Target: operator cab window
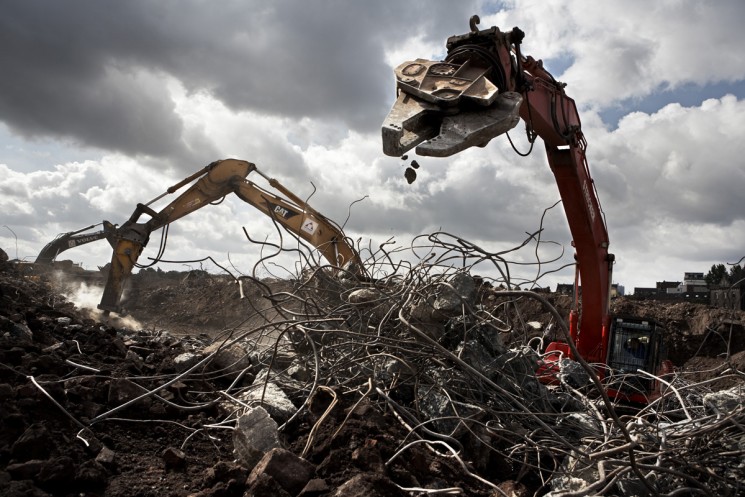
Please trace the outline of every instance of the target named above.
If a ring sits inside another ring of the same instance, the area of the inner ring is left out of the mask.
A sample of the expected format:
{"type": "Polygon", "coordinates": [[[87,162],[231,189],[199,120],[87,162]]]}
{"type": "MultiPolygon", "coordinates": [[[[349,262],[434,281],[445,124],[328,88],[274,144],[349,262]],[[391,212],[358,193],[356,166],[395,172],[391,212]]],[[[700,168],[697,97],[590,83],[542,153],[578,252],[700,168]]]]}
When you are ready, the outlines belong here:
{"type": "Polygon", "coordinates": [[[651,336],[654,326],[646,321],[636,322],[628,322],[618,319],[615,323],[609,358],[609,365],[612,369],[632,373],[639,369],[648,370],[647,365],[651,363],[649,360],[653,355],[651,336]]]}

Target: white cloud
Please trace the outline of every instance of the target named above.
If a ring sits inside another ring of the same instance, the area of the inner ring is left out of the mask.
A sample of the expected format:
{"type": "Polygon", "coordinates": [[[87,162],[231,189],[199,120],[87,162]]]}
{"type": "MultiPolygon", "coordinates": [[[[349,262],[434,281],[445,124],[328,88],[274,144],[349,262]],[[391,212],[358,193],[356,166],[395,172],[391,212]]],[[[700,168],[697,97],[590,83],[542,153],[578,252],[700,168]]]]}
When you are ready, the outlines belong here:
{"type": "Polygon", "coordinates": [[[482,25],[497,25],[507,30],[516,25],[525,31],[524,53],[541,59],[569,57],[574,61],[564,73],[555,75],[569,84],[569,89],[581,106],[609,105],[627,99],[640,99],[661,88],[675,88],[686,83],[701,85],[721,81],[743,81],[745,77],[745,57],[740,49],[745,43],[745,32],[739,27],[745,15],[745,4],[737,0],[724,0],[715,4],[686,0],[664,0],[652,3],[642,0],[633,0],[621,2],[588,0],[549,0],[535,1],[505,2],[506,7],[493,16],[484,16],[482,25]]]}
{"type": "Polygon", "coordinates": [[[630,217],[638,219],[644,214],[653,213],[674,222],[709,222],[726,226],[745,215],[740,208],[745,178],[740,162],[745,152],[745,144],[735,136],[738,129],[745,129],[745,103],[729,95],[717,100],[708,100],[699,107],[685,108],[677,104],[672,104],[651,115],[640,113],[631,114],[621,121],[618,130],[600,137],[593,148],[594,155],[611,167],[624,180],[605,183],[599,182],[600,187],[608,196],[617,200],[630,217]]]}
{"type": "MultiPolygon", "coordinates": [[[[245,11],[252,24],[245,24],[237,5],[203,11],[197,1],[175,14],[162,29],[137,25],[139,4],[119,7],[123,25],[141,28],[142,40],[128,38],[113,25],[108,39],[100,39],[70,16],[66,17],[91,52],[61,38],[68,59],[59,58],[52,31],[49,44],[30,47],[21,65],[25,72],[53,75],[75,92],[53,91],[39,79],[16,95],[35,100],[0,98],[4,134],[0,135],[0,220],[18,235],[19,256],[32,257],[56,234],[106,220],[121,224],[135,208],[214,160],[232,157],[251,161],[330,218],[343,223],[353,202],[369,197],[353,205],[347,232],[378,245],[392,236],[404,247],[416,235],[441,229],[463,237],[493,252],[514,247],[539,227],[543,211],[560,198],[539,139],[528,159],[515,154],[504,137],[449,159],[383,157],[378,128],[395,97],[391,68],[406,60],[442,54],[447,36],[466,32],[473,3],[349,3],[325,17],[311,7],[294,10],[292,2],[262,5],[261,11],[245,11]],[[420,163],[417,180],[409,186],[402,174],[413,158],[420,163]],[[69,126],[70,111],[46,116],[33,109],[84,109],[69,126]],[[349,18],[369,20],[352,26],[340,20],[349,18]]],[[[562,63],[569,93],[581,108],[590,166],[608,222],[612,250],[617,254],[616,280],[631,288],[679,278],[683,271],[705,271],[714,263],[738,260],[743,244],[743,142],[745,101],[725,94],[693,105],[671,104],[657,109],[627,113],[611,131],[599,117],[619,103],[657,96],[661,89],[723,81],[745,81],[741,2],[728,1],[706,4],[685,0],[611,2],[542,0],[500,3],[500,12],[482,15],[481,27],[522,28],[526,33],[524,53],[562,63]]],[[[228,254],[245,271],[260,257],[258,249],[244,239],[243,226],[254,237],[277,239],[270,221],[235,198],[199,211],[173,224],[165,258],[183,260],[211,255],[225,263],[228,254]]],[[[570,235],[560,206],[547,213],[542,237],[562,245],[567,254],[556,266],[571,260],[570,235]]],[[[76,251],[89,267],[106,263],[112,252],[104,241],[76,251]]],[[[16,239],[8,229],[1,229],[0,246],[14,254],[16,239]]],[[[520,150],[527,149],[521,124],[511,134],[520,150]]],[[[532,246],[510,256],[522,262],[534,259],[532,246]]],[[[544,284],[571,280],[571,269],[547,279],[544,284]]],[[[157,253],[157,233],[142,260],[157,253]]],[[[560,246],[542,246],[546,258],[555,256],[560,246]]],[[[176,196],[172,195],[153,205],[160,209],[176,196]]],[[[70,32],[60,20],[58,32],[70,32]]]]}

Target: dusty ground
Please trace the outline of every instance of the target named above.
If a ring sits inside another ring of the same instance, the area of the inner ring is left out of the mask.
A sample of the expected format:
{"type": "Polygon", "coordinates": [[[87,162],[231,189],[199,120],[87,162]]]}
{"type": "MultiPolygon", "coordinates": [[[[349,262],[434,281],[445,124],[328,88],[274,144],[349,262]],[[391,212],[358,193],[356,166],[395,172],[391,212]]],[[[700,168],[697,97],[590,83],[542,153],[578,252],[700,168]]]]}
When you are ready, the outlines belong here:
{"type": "MultiPolygon", "coordinates": [[[[218,423],[226,416],[218,404],[203,404],[193,385],[187,394],[178,382],[158,392],[164,400],[196,405],[189,411],[148,399],[90,425],[101,414],[142,393],[127,380],[134,378],[146,389],[163,385],[163,378],[178,373],[173,360],[179,354],[204,346],[228,330],[259,326],[272,317],[256,310],[271,307],[264,299],[266,284],[277,294],[292,287],[288,281],[246,282],[242,299],[237,285],[226,278],[202,273],[147,273],[135,278],[124,303],[139,324],[128,322],[102,322],[59,294],[64,290],[55,279],[21,273],[10,264],[0,264],[0,412],[3,428],[0,438],[0,486],[8,496],[79,495],[134,496],[198,496],[290,495],[266,479],[247,484],[249,470],[236,462],[230,430],[207,432],[201,427],[218,423]]],[[[464,473],[455,461],[436,457],[422,446],[412,448],[407,455],[384,468],[407,435],[398,419],[365,401],[357,405],[343,397],[317,430],[306,457],[315,467],[314,484],[299,495],[334,495],[347,482],[344,495],[410,495],[399,487],[462,488],[467,495],[500,495],[464,473]]],[[[668,331],[666,341],[674,364],[697,380],[716,378],[726,367],[745,370],[745,338],[743,313],[734,313],[695,304],[644,302],[621,299],[614,302],[614,312],[654,317],[664,323],[668,331]]],[[[296,454],[302,453],[312,430],[330,403],[331,396],[321,394],[281,433],[284,446],[296,454]]],[[[502,488],[541,494],[542,485],[523,474],[520,485],[512,481],[519,475],[495,455],[488,462],[494,474],[503,474],[502,488]]],[[[533,301],[516,306],[511,319],[549,323],[553,318],[533,301]]],[[[226,387],[220,376],[204,375],[199,391],[216,392],[226,387]]],[[[550,297],[563,316],[571,303],[565,296],[550,297]]]]}

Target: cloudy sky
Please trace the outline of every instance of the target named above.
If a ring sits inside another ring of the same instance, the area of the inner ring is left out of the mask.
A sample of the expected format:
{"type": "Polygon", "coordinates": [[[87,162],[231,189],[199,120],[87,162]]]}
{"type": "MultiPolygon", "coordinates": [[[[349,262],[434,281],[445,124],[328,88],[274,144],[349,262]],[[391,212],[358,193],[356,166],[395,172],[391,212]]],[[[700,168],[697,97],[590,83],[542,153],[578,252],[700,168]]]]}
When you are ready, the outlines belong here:
{"type": "MultiPolygon", "coordinates": [[[[588,144],[588,159],[608,224],[612,250],[617,258],[614,280],[630,289],[683,278],[684,271],[706,272],[715,263],[736,262],[745,255],[745,96],[745,4],[740,0],[663,0],[397,1],[342,2],[329,0],[137,1],[32,0],[3,3],[0,33],[0,246],[13,258],[32,260],[53,236],[107,220],[121,225],[139,202],[147,202],[173,184],[216,159],[235,157],[253,162],[332,219],[346,223],[347,234],[375,247],[393,237],[399,247],[409,246],[416,235],[441,230],[464,238],[493,253],[520,244],[529,233],[543,227],[539,258],[565,257],[540,269],[547,272],[571,261],[571,238],[560,206],[543,213],[560,198],[541,145],[528,158],[515,154],[505,137],[448,159],[419,158],[418,179],[410,186],[404,178],[404,161],[383,155],[379,129],[395,98],[392,67],[418,57],[442,59],[446,37],[467,32],[469,16],[479,13],[482,29],[494,25],[506,30],[518,25],[526,34],[522,51],[540,59],[578,103],[588,144]]],[[[211,256],[248,273],[259,256],[258,247],[246,241],[242,227],[258,239],[277,239],[270,222],[241,201],[231,199],[174,223],[164,257],[173,261],[211,256]]],[[[90,270],[108,261],[112,251],[104,240],[64,253],[90,270]]],[[[509,258],[526,264],[536,261],[536,245],[530,244],[509,258]]],[[[569,269],[540,278],[541,286],[572,281],[569,269]]],[[[522,123],[510,135],[518,149],[528,149],[522,123]]],[[[536,266],[514,266],[513,275],[533,278],[536,266]]],[[[140,262],[156,254],[159,236],[154,235],[140,262]]]]}

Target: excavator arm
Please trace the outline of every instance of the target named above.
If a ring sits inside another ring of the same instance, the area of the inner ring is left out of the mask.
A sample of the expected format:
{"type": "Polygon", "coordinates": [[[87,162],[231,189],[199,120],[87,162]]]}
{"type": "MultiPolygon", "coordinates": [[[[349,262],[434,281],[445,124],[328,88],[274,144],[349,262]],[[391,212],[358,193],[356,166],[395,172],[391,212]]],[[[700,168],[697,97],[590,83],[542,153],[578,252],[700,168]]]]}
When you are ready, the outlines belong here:
{"type": "Polygon", "coordinates": [[[69,249],[98,240],[111,237],[116,230],[116,226],[109,222],[104,220],[102,224],[102,229],[92,233],[85,233],[97,225],[91,225],[76,231],[64,233],[60,234],[53,240],[43,247],[35,261],[36,264],[52,264],[58,255],[62,252],[69,249]]]}
{"type": "MultiPolygon", "coordinates": [[[[556,180],[575,246],[578,271],[582,286],[582,316],[574,309],[570,315],[570,332],[580,354],[590,362],[604,362],[607,353],[611,273],[614,257],[608,251],[608,234],[585,155],[586,144],[575,102],[564,91],[564,84],[555,80],[542,66],[542,62],[522,55],[520,47],[525,34],[517,28],[504,33],[496,27],[478,30],[478,16],[471,19],[469,33],[450,37],[447,42],[447,55],[444,61],[417,60],[405,62],[396,68],[397,99],[382,127],[383,149],[387,155],[398,156],[415,147],[418,155],[446,157],[473,146],[485,146],[491,139],[513,129],[521,119],[526,123],[531,141],[538,135],[543,139],[550,167],[556,180]]],[[[562,350],[569,355],[569,347],[562,350]]]]}
{"type": "Polygon", "coordinates": [[[118,229],[113,237],[115,241],[109,274],[102,298],[98,308],[107,311],[120,312],[120,301],[125,282],[129,277],[143,249],[147,245],[151,233],[183,217],[232,193],[270,217],[289,231],[313,245],[331,265],[361,276],[363,269],[361,259],[351,243],[336,224],[316,211],[274,179],[266,178],[271,186],[290,199],[285,199],[263,189],[245,178],[253,172],[263,175],[254,164],[243,160],[227,159],[214,162],[170,188],[147,204],[138,204],[131,217],[118,229]],[[149,206],[167,194],[173,193],[195,179],[196,182],[164,208],[156,212],[149,206]],[[139,222],[144,213],[151,217],[145,222],[139,222]]]}

